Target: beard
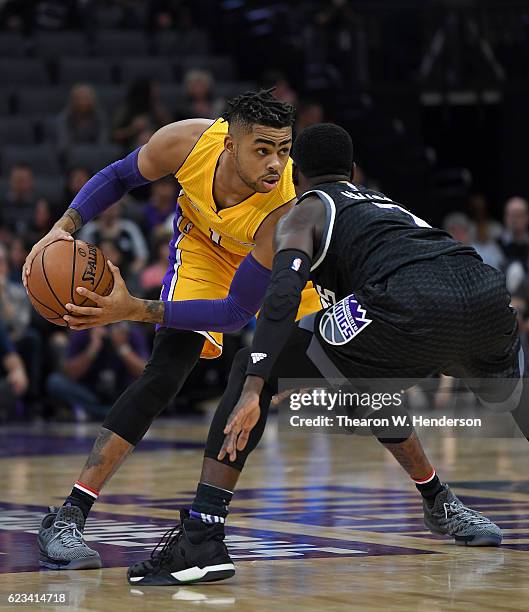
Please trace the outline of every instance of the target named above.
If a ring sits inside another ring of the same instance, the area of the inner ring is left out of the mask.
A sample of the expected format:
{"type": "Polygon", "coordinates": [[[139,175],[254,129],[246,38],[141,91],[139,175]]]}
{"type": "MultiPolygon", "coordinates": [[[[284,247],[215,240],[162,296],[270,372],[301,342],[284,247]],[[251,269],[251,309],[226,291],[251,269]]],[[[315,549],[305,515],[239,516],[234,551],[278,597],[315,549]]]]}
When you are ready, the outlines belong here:
{"type": "Polygon", "coordinates": [[[259,182],[253,179],[243,171],[240,163],[238,153],[235,157],[235,169],[238,176],[245,185],[250,188],[254,191],[262,193],[266,191],[260,186],[259,182]]]}

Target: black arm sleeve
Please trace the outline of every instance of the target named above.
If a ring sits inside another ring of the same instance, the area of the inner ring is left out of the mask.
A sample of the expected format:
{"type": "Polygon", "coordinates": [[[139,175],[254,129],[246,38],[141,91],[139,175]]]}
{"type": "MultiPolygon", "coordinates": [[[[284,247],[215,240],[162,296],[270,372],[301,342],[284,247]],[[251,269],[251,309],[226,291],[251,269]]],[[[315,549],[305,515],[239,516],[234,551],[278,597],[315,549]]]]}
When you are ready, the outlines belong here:
{"type": "Polygon", "coordinates": [[[310,274],[311,260],[305,252],[295,249],[287,249],[277,253],[274,259],[270,283],[267,290],[263,307],[258,320],[247,369],[246,374],[261,377],[266,381],[292,330],[301,298],[301,293],[307,282],[310,274]]]}

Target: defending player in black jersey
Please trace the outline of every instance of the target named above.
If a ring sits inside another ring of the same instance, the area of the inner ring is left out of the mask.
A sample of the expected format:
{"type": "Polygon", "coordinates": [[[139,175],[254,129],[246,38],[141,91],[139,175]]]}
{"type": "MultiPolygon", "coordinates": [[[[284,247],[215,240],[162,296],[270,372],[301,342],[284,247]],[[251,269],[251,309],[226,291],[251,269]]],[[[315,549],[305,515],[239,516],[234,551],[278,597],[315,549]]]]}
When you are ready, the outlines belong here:
{"type": "MultiPolygon", "coordinates": [[[[516,321],[501,273],[484,264],[474,250],[453,240],[446,232],[433,228],[383,194],[361,189],[351,183],[352,143],[347,131],[327,123],[307,128],[298,138],[293,149],[298,204],[277,227],[275,239],[276,254],[270,283],[251,349],[242,349],[234,361],[227,388],[214,417],[208,438],[200,483],[190,512],[183,511],[178,532],[172,532],[160,554],[129,568],[129,582],[147,584],[173,584],[188,581],[218,580],[232,576],[235,570],[223,542],[224,524],[233,490],[249,453],[255,448],[264,430],[268,409],[279,378],[420,378],[441,372],[467,379],[482,401],[504,411],[519,405],[522,369],[516,321]],[[310,277],[329,307],[294,324],[302,288],[310,277]],[[469,379],[507,379],[505,384],[479,387],[469,379]]],[[[501,530],[487,518],[463,505],[446,484],[441,483],[410,426],[397,439],[375,434],[412,478],[422,495],[425,525],[434,533],[454,536],[456,543],[477,546],[495,546],[501,542],[501,530]]]]}

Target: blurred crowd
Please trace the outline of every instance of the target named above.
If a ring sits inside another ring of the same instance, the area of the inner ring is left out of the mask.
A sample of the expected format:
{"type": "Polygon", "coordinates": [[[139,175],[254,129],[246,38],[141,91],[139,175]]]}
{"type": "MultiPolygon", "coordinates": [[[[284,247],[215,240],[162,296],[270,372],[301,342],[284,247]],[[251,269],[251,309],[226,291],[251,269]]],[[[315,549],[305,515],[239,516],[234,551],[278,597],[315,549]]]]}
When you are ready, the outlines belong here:
{"type": "MultiPolygon", "coordinates": [[[[148,358],[154,327],[124,323],[85,332],[72,332],[48,323],[32,310],[21,282],[21,268],[32,245],[48,231],[89,178],[102,167],[148,141],[156,129],[172,121],[198,116],[210,118],[219,117],[227,97],[239,92],[236,82],[225,83],[203,62],[187,62],[183,71],[168,66],[171,57],[182,59],[186,39],[192,51],[204,40],[197,28],[208,32],[202,53],[210,46],[233,55],[240,76],[253,78],[252,86],[275,87],[275,96],[297,106],[296,133],[316,122],[343,118],[336,113],[340,89],[353,78],[366,82],[366,50],[371,41],[361,37],[367,26],[348,1],[284,3],[189,1],[179,0],[0,0],[0,48],[23,41],[22,55],[31,63],[53,40],[37,38],[43,32],[82,32],[87,54],[96,51],[100,32],[131,32],[134,46],[145,42],[142,60],[155,61],[160,69],[167,68],[166,80],[160,84],[160,73],[126,80],[128,65],[120,64],[112,44],[130,44],[131,39],[119,38],[106,48],[115,64],[107,79],[95,83],[81,71],[72,81],[62,62],[68,53],[54,57],[47,48],[46,78],[36,85],[43,88],[42,107],[59,91],[65,91],[57,109],[26,115],[29,82],[10,92],[11,104],[5,104],[6,124],[11,145],[26,144],[8,156],[2,145],[0,189],[0,421],[41,417],[80,421],[100,418],[121,392],[140,373],[148,358]],[[19,155],[21,150],[29,151],[35,146],[46,153],[36,161],[19,155]],[[290,58],[285,73],[272,68],[279,56],[290,58]],[[244,54],[244,36],[251,36],[256,54],[244,54]],[[336,95],[321,97],[331,86],[336,95]],[[21,132],[13,133],[17,119],[21,132]],[[45,173],[51,163],[55,172],[45,173]]],[[[97,244],[122,273],[132,294],[156,300],[165,271],[178,185],[171,176],[129,194],[81,230],[79,238],[97,244]]],[[[525,198],[513,197],[504,204],[503,220],[492,218],[490,210],[499,210],[478,193],[469,196],[466,209],[447,215],[443,225],[456,239],[474,246],[486,263],[504,271],[525,340],[529,327],[529,206],[525,198]]],[[[221,393],[234,353],[245,339],[245,333],[227,336],[222,359],[201,362],[169,409],[181,414],[201,400],[221,393]]],[[[357,168],[356,182],[376,188],[380,185],[357,168]]],[[[39,111],[38,88],[31,92],[39,111]]],[[[377,151],[378,170],[385,176],[377,151]]],[[[0,60],[1,69],[14,69],[0,60]]],[[[381,130],[375,138],[384,144],[381,130]]],[[[349,116],[354,107],[346,103],[349,116]]]]}
{"type": "MultiPolygon", "coordinates": [[[[46,173],[47,159],[31,162],[32,144],[15,149],[18,156],[8,165],[5,145],[0,151],[3,163],[0,186],[0,379],[3,392],[0,396],[0,421],[41,418],[82,421],[101,418],[123,390],[140,374],[149,356],[155,327],[124,323],[84,332],[72,332],[45,321],[32,309],[21,281],[21,268],[32,245],[47,233],[90,177],[109,162],[146,143],[157,129],[172,121],[195,117],[215,118],[221,114],[227,96],[217,95],[213,72],[190,65],[175,84],[182,93],[169,103],[161,97],[159,82],[143,77],[119,85],[123,98],[114,105],[102,104],[98,94],[103,90],[87,80],[73,84],[63,100],[62,109],[53,114],[43,106],[46,116],[27,115],[27,122],[37,121],[39,138],[34,142],[37,148],[46,146],[58,160],[56,173],[46,173]],[[86,147],[83,163],[75,163],[77,148],[86,147]],[[110,159],[103,161],[102,154],[109,150],[110,159]]],[[[178,187],[176,179],[168,177],[133,191],[79,231],[78,238],[98,245],[112,262],[119,267],[131,294],[157,300],[166,268],[178,187]]],[[[105,2],[0,2],[0,26],[9,32],[23,32],[29,42],[40,31],[82,28],[87,9],[100,9],[90,15],[112,27],[122,24],[132,28],[142,24],[155,29],[194,27],[193,3],[165,1],[145,3],[131,1],[105,2]]],[[[241,346],[247,332],[228,337],[223,356],[217,361],[202,361],[170,408],[180,414],[194,410],[197,402],[222,392],[234,352],[241,346]]],[[[301,99],[283,74],[269,70],[261,77],[261,86],[276,86],[276,96],[299,106],[297,130],[324,119],[324,109],[317,101],[301,99]]],[[[16,124],[20,110],[5,124],[16,124]]]]}
{"type": "Polygon", "coordinates": [[[446,216],[443,224],[445,229],[456,239],[475,248],[485,263],[504,272],[508,289],[512,297],[512,306],[516,308],[518,315],[518,322],[524,344],[528,344],[529,320],[529,202],[522,197],[514,196],[504,202],[502,222],[491,217],[488,203],[484,195],[475,192],[468,199],[468,203],[465,211],[454,212],[446,216]]]}

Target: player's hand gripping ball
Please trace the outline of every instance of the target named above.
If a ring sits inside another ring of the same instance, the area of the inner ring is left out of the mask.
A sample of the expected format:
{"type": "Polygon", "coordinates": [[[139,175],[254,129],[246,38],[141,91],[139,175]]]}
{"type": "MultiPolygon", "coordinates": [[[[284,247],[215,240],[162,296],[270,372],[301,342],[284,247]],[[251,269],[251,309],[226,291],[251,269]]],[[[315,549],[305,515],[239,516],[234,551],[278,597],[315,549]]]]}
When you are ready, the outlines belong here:
{"type": "Polygon", "coordinates": [[[67,313],[66,304],[70,303],[80,306],[95,306],[93,301],[77,292],[77,287],[83,287],[102,296],[110,295],[114,285],[114,277],[101,250],[94,245],[78,240],[58,240],[48,245],[38,253],[32,263],[31,270],[27,280],[27,291],[32,304],[39,314],[49,321],[60,326],[68,325],[63,318],[67,313]]]}

